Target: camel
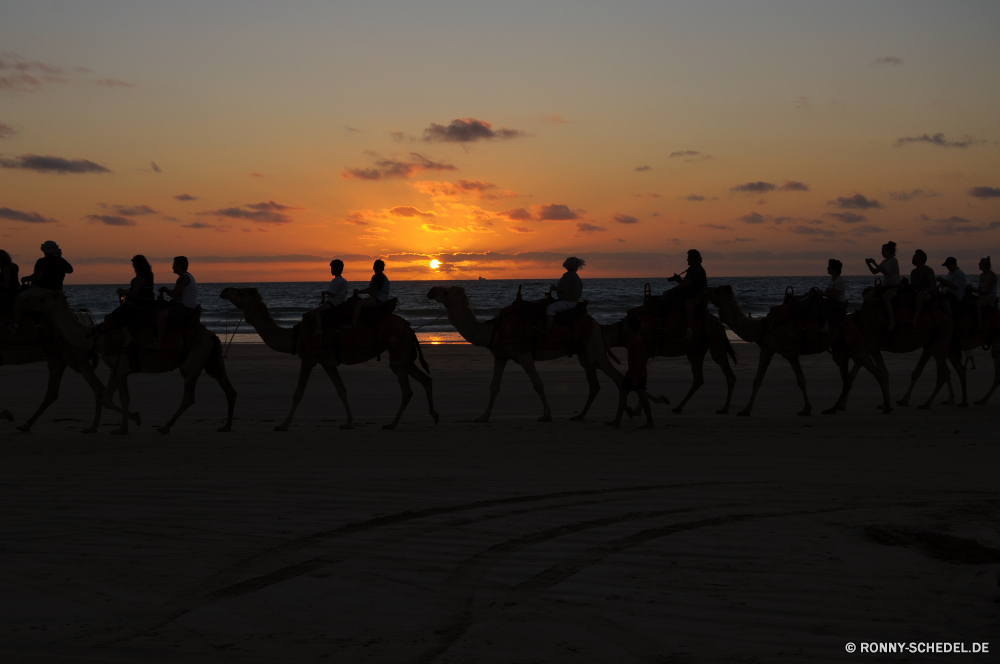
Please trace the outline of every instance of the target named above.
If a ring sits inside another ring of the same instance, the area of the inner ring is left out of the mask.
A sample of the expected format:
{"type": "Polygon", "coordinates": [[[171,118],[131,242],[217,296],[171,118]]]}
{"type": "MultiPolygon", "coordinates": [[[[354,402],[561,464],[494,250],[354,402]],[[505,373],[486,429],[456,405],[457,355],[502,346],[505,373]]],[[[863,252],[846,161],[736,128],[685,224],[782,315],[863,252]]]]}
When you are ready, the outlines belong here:
{"type": "MultiPolygon", "coordinates": [[[[760,351],[758,367],[754,380],[752,393],[749,403],[738,415],[750,416],[754,403],[772,357],[777,353],[787,360],[795,373],[798,385],[804,398],[804,407],[797,415],[811,416],[812,407],[808,397],[805,377],[800,364],[798,351],[790,351],[783,346],[777,330],[769,328],[764,319],[756,319],[746,316],[740,308],[730,285],[704,289],[702,293],[719,311],[719,318],[743,340],[758,344],[760,351]]],[[[842,381],[842,391],[835,405],[821,412],[825,414],[833,414],[846,408],[847,397],[852,385],[852,377],[848,369],[848,360],[853,358],[856,364],[863,366],[873,374],[880,385],[886,407],[883,413],[891,413],[887,372],[876,366],[868,355],[862,343],[846,343],[843,336],[832,347],[833,357],[840,370],[842,381]]]]}
{"type": "MultiPolygon", "coordinates": [[[[491,415],[507,362],[511,360],[522,366],[541,400],[544,414],[537,421],[547,422],[552,420],[551,408],[545,395],[544,388],[534,362],[558,359],[567,356],[566,348],[537,348],[533,354],[530,344],[520,343],[501,345],[497,334],[499,319],[482,322],[476,317],[464,287],[431,287],[427,297],[444,305],[450,322],[467,341],[476,346],[488,348],[494,356],[494,367],[489,402],[484,413],[475,419],[476,422],[487,422],[491,415]]],[[[623,376],[610,363],[604,337],[598,324],[592,317],[586,316],[593,328],[588,341],[578,354],[579,362],[586,372],[589,388],[588,398],[582,411],[570,419],[583,420],[601,388],[595,371],[599,368],[615,381],[616,386],[620,385],[623,376]]]]}
{"type": "MultiPolygon", "coordinates": [[[[951,391],[947,360],[953,332],[953,322],[941,309],[925,308],[922,315],[930,315],[934,324],[931,330],[909,327],[898,323],[891,333],[887,328],[887,320],[882,316],[883,306],[881,297],[874,297],[870,295],[876,287],[869,287],[864,290],[864,299],[860,310],[849,315],[859,329],[868,355],[883,372],[889,373],[881,354],[883,351],[893,353],[908,353],[922,348],[921,359],[911,375],[911,380],[907,390],[897,404],[904,407],[908,405],[916,384],[927,362],[923,355],[936,359],[937,379],[935,389],[926,402],[918,406],[919,409],[929,409],[940,389],[947,384],[951,391]]],[[[851,381],[856,377],[861,368],[856,363],[851,372],[851,381]]],[[[953,393],[946,404],[954,404],[953,393]]],[[[877,407],[883,407],[889,403],[885,401],[877,407]]],[[[964,370],[961,375],[964,380],[964,370]]]]}
{"type": "MultiPolygon", "coordinates": [[[[83,433],[95,433],[100,423],[102,411],[102,398],[106,388],[94,372],[98,362],[98,356],[56,338],[51,340],[49,348],[42,346],[26,349],[6,347],[0,344],[0,365],[20,365],[43,361],[47,362],[49,375],[47,389],[42,402],[34,414],[23,424],[17,427],[19,431],[28,432],[48,407],[58,399],[61,382],[67,366],[79,373],[93,390],[95,399],[95,409],[94,420],[90,427],[83,429],[83,433]]],[[[14,415],[7,410],[3,410],[0,416],[9,421],[14,421],[14,415]]],[[[138,424],[142,421],[138,413],[129,413],[128,416],[138,424]]],[[[122,412],[117,406],[111,405],[112,410],[122,412]]]]}
{"type": "MultiPolygon", "coordinates": [[[[704,331],[712,326],[713,333],[706,332],[699,338],[690,340],[672,337],[665,337],[648,352],[648,357],[673,357],[686,356],[692,366],[693,382],[688,392],[680,403],[671,410],[675,413],[681,413],[684,407],[694,394],[704,383],[704,361],[706,353],[710,352],[714,361],[720,366],[727,380],[727,398],[722,408],[716,411],[717,414],[728,414],[737,377],[729,365],[727,354],[736,362],[735,352],[717,318],[706,312],[704,331]]],[[[627,343],[627,337],[624,331],[625,318],[616,323],[600,326],[609,347],[624,347],[627,343]]]]}
{"type": "Polygon", "coordinates": [[[339,364],[352,365],[366,362],[388,351],[390,368],[398,378],[402,394],[402,400],[394,420],[381,428],[396,429],[413,394],[409,380],[411,376],[421,384],[427,395],[430,414],[435,424],[439,424],[439,415],[434,406],[432,384],[432,378],[416,367],[418,357],[425,370],[430,371],[424,359],[415,334],[406,320],[395,314],[389,314],[379,321],[379,345],[364,348],[364,352],[355,352],[352,347],[322,355],[307,355],[302,344],[298,343],[301,327],[286,328],[279,326],[273,319],[257,288],[225,288],[219,296],[242,310],[248,323],[252,325],[267,346],[280,352],[296,355],[300,358],[300,373],[290,412],[282,423],[274,428],[275,431],[287,431],[297,408],[304,395],[311,373],[316,364],[320,364],[332,380],[346,411],[346,421],[339,429],[353,429],[353,419],[346,388],[337,368],[339,364]]]}
{"type": "Polygon", "coordinates": [[[227,423],[216,431],[227,432],[231,430],[235,402],[237,395],[226,374],[218,337],[206,329],[200,337],[200,342],[180,357],[162,358],[136,355],[129,349],[116,349],[106,353],[105,334],[97,329],[81,324],[71,312],[65,294],[55,292],[24,298],[26,309],[42,312],[49,316],[67,344],[87,352],[97,352],[112,371],[103,396],[103,406],[113,407],[111,400],[115,392],[120,390],[120,399],[123,416],[121,425],[110,433],[125,435],[128,431],[128,408],[130,399],[127,378],[130,373],[163,373],[179,369],[184,381],[184,393],[180,406],[172,418],[157,430],[166,435],[180,416],[194,401],[195,386],[202,369],[217,380],[225,393],[228,404],[227,423]]]}

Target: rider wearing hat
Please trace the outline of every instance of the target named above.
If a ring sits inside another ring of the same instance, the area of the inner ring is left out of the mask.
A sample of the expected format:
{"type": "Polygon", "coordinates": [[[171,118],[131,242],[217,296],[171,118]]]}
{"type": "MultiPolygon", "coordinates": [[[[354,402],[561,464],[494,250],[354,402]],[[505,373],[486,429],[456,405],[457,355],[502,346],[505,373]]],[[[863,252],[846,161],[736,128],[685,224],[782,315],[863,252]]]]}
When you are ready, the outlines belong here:
{"type": "MultiPolygon", "coordinates": [[[[65,275],[73,272],[73,267],[62,257],[61,250],[56,242],[49,240],[42,244],[40,248],[44,255],[35,262],[33,274],[21,278],[21,282],[32,286],[28,290],[40,288],[50,291],[62,292],[65,275]]],[[[7,327],[12,332],[16,334],[19,330],[24,292],[15,299],[12,315],[7,327]]]]}

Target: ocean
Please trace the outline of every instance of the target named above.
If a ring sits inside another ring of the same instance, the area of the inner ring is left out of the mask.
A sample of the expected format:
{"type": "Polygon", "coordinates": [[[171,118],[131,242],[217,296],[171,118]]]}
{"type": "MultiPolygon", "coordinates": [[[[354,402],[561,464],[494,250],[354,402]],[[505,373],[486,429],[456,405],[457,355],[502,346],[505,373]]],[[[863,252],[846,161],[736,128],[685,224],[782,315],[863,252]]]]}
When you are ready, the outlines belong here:
{"type": "MultiPolygon", "coordinates": [[[[489,319],[514,300],[519,284],[525,299],[542,298],[548,286],[556,281],[559,275],[550,280],[418,281],[393,281],[391,293],[400,300],[395,313],[410,321],[422,343],[466,343],[448,321],[443,306],[425,297],[431,287],[457,285],[465,288],[475,311],[480,319],[489,319]]],[[[255,287],[259,289],[275,320],[281,325],[290,326],[299,321],[303,313],[319,304],[321,292],[328,282],[202,283],[198,284],[200,301],[203,308],[202,322],[223,339],[235,343],[263,343],[245,321],[236,329],[241,313],[218,296],[225,287],[255,287]]],[[[589,300],[588,311],[601,323],[612,323],[624,316],[626,309],[642,304],[644,284],[649,283],[655,294],[674,286],[664,278],[594,278],[584,280],[584,299],[589,300]]],[[[812,287],[826,288],[827,276],[803,277],[751,277],[709,278],[710,286],[731,284],[743,310],[756,316],[765,315],[771,307],[781,303],[786,287],[792,286],[796,293],[803,293],[812,287]]],[[[118,305],[115,289],[126,285],[67,285],[64,290],[72,307],[90,309],[98,320],[118,305]]],[[[851,310],[860,307],[862,289],[873,283],[874,277],[855,276],[844,278],[848,285],[847,296],[851,310]]],[[[367,282],[350,282],[350,289],[367,287],[367,282]]],[[[970,275],[969,284],[975,284],[978,275],[970,275]]],[[[738,340],[730,331],[731,340],[738,340]]]]}

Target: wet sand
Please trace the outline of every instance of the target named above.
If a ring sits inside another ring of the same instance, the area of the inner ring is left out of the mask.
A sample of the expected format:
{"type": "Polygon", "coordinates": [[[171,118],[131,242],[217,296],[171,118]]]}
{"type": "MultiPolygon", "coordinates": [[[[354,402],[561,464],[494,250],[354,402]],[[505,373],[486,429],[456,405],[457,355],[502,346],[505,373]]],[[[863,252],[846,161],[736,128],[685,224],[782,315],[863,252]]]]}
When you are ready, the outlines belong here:
{"type": "MultiPolygon", "coordinates": [[[[847,655],[848,641],[992,641],[990,656],[962,655],[962,661],[993,661],[1000,649],[1000,571],[999,394],[990,407],[899,408],[887,417],[874,408],[879,399],[876,382],[863,372],[845,414],[821,416],[839,392],[839,377],[828,355],[804,360],[815,416],[795,417],[802,401],[787,362],[774,360],[751,419],[734,416],[747,401],[756,364],[755,346],[740,344],[734,409],[720,417],[726,383],[715,364],[706,363],[706,384],[680,416],[655,405],[656,431],[638,431],[639,417],[616,431],[604,426],[618,398],[608,378],[586,422],[568,421],[586,399],[586,383],[575,359],[539,364],[556,421],[536,423],[542,407],[520,368],[510,364],[491,423],[472,423],[485,406],[492,363],[490,354],[474,347],[427,347],[441,424],[434,426],[419,386],[398,431],[382,431],[398,406],[398,384],[384,362],[343,368],[358,427],[340,432],[344,412],[328,378],[317,370],[289,433],[270,430],[286,414],[298,372],[297,360],[258,346],[233,347],[226,365],[239,396],[233,433],[216,434],[226,412],[220,388],[203,375],[195,403],[166,437],[153,429],[171,415],[182,395],[179,374],[133,377],[132,402],[145,421],[125,438],[106,434],[116,423],[110,413],[96,436],[79,433],[91,420],[91,396],[78,374],[66,374],[61,397],[27,435],[15,431],[42,399],[45,366],[5,367],[5,404],[18,420],[0,425],[4,459],[0,489],[0,642],[7,661],[44,662],[375,661],[398,662],[681,662],[954,661],[957,655],[847,655]]],[[[678,402],[689,387],[690,369],[683,359],[651,362],[649,388],[678,402]]],[[[916,355],[889,358],[894,399],[902,395],[916,355]]],[[[970,373],[970,396],[980,399],[993,375],[986,354],[977,353],[980,369],[970,373]]],[[[925,399],[934,380],[928,371],[915,395],[925,399]]]]}

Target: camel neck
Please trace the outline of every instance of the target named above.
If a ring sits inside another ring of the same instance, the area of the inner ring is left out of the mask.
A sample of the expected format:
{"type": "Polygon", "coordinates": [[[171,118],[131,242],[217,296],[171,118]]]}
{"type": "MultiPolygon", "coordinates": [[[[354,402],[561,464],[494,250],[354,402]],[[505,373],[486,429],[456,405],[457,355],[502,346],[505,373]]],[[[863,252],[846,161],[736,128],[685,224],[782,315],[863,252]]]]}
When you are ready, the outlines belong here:
{"type": "Polygon", "coordinates": [[[759,341],[763,330],[762,322],[749,318],[743,313],[736,300],[717,306],[719,313],[720,320],[725,324],[744,341],[753,342],[759,341]]]}
{"type": "Polygon", "coordinates": [[[478,320],[470,305],[456,308],[447,308],[448,319],[465,340],[476,346],[488,347],[492,336],[493,322],[484,323],[478,320]]]}
{"type": "Polygon", "coordinates": [[[261,302],[244,309],[244,316],[246,320],[257,332],[267,346],[279,352],[292,353],[294,348],[294,335],[292,329],[279,326],[272,318],[266,305],[261,302]]]}

